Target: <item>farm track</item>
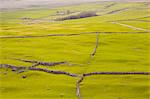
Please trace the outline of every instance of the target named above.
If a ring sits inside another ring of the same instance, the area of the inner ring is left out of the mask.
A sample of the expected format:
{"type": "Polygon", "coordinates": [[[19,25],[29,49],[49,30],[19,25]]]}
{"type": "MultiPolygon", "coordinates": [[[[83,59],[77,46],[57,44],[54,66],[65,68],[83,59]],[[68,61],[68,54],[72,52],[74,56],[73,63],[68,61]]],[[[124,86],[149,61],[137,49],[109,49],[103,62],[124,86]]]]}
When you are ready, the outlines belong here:
{"type": "Polygon", "coordinates": [[[137,27],[125,24],[117,22],[112,22],[110,23],[116,24],[130,28],[136,30],[141,30],[146,32],[150,32],[150,30],[137,27]]]}
{"type": "Polygon", "coordinates": [[[139,34],[146,33],[150,33],[150,31],[146,31],[142,32],[91,32],[79,33],[65,34],[49,34],[45,35],[33,36],[0,36],[0,38],[39,38],[46,37],[59,36],[74,36],[85,35],[98,33],[101,34],[139,34]]]}

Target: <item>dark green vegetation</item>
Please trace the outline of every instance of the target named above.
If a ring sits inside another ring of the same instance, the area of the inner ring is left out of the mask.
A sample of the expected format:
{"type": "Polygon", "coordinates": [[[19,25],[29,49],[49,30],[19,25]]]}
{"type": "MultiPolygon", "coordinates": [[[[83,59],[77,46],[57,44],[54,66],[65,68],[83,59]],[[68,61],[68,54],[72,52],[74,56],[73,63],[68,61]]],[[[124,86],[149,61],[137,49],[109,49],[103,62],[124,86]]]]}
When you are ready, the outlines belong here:
{"type": "MultiPolygon", "coordinates": [[[[79,5],[61,7],[50,9],[46,8],[17,10],[13,11],[1,12],[1,32],[0,40],[1,46],[0,51],[0,59],[1,64],[8,64],[16,66],[24,66],[28,67],[34,65],[31,63],[21,61],[17,59],[34,60],[44,62],[66,62],[68,63],[49,67],[44,66],[40,64],[37,68],[42,68],[50,70],[56,70],[68,72],[75,74],[81,75],[84,73],[105,71],[106,72],[149,72],[150,58],[149,52],[150,46],[150,18],[149,11],[150,6],[149,3],[143,2],[139,3],[115,2],[98,2],[96,3],[91,3],[79,5]],[[96,16],[85,18],[60,21],[55,21],[58,19],[78,15],[84,12],[92,12],[96,12],[96,16]],[[97,44],[96,53],[92,56],[95,49],[97,44]],[[94,32],[100,32],[99,36],[94,32]],[[97,43],[97,37],[100,41],[97,43]]],[[[77,77],[71,77],[64,75],[49,74],[38,71],[26,71],[22,73],[13,72],[9,69],[5,68],[1,69],[0,82],[0,93],[2,99],[77,99],[76,92],[76,82],[81,78],[77,77]]],[[[94,76],[85,77],[83,81],[80,85],[81,89],[81,94],[84,99],[149,99],[149,77],[145,75],[98,75],[94,76]]]]}

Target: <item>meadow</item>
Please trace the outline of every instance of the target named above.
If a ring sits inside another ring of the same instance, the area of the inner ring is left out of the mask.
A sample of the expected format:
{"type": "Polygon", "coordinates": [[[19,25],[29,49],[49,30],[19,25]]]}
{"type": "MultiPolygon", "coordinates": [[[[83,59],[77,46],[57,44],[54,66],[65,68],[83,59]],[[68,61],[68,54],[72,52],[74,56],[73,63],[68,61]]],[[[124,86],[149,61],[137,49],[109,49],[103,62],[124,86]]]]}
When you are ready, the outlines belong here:
{"type": "MultiPolygon", "coordinates": [[[[9,11],[1,11],[0,21],[1,26],[0,35],[0,64],[7,64],[15,66],[22,66],[29,67],[35,64],[22,61],[23,60],[33,60],[43,62],[67,62],[67,64],[62,64],[48,67],[48,66],[39,65],[36,67],[50,70],[63,71],[81,76],[85,73],[96,72],[149,72],[150,58],[150,20],[150,4],[146,2],[96,2],[94,3],[90,3],[75,5],[52,8],[21,9],[9,11]],[[63,18],[67,16],[78,14],[85,11],[95,11],[97,15],[92,17],[68,20],[60,21],[56,21],[55,19],[63,18]],[[91,56],[96,47],[96,51],[92,57],[91,56]]],[[[51,74],[38,71],[32,71],[28,70],[22,73],[14,72],[7,68],[0,68],[0,98],[3,99],[77,99],[76,92],[76,83],[81,77],[72,77],[64,75],[51,74]]],[[[80,84],[81,94],[83,99],[149,99],[150,89],[149,76],[145,75],[93,75],[85,78],[80,84]]]]}

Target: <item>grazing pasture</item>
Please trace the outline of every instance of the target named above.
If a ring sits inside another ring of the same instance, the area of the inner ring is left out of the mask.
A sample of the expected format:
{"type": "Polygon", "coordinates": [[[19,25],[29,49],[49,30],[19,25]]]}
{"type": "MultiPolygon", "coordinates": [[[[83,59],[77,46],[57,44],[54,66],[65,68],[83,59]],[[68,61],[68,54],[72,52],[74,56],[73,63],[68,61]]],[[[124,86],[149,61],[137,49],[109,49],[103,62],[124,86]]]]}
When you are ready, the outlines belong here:
{"type": "Polygon", "coordinates": [[[149,89],[150,85],[149,83],[150,49],[150,10],[150,6],[148,2],[94,2],[92,3],[85,3],[51,8],[45,7],[37,7],[37,8],[9,10],[0,12],[1,14],[0,45],[0,98],[3,99],[82,99],[80,98],[86,99],[149,99],[149,89]],[[92,75],[87,77],[83,75],[91,72],[109,72],[111,73],[118,72],[121,74],[115,75],[92,75]],[[94,12],[94,15],[86,17],[80,17],[71,19],[67,19],[73,16],[77,16],[87,12],[94,12]],[[122,75],[122,73],[130,73],[126,74],[122,75]],[[58,20],[60,19],[64,19],[66,20],[58,20]],[[22,66],[24,68],[18,68],[22,66]]]}

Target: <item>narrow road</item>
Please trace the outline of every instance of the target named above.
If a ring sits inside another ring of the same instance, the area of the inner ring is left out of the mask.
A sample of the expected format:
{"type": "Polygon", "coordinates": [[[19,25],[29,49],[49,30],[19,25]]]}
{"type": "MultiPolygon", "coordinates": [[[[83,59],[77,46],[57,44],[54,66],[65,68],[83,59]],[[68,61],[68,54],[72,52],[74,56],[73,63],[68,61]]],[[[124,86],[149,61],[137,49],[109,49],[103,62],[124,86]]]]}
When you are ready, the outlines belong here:
{"type": "Polygon", "coordinates": [[[141,28],[129,25],[117,22],[112,22],[110,23],[116,24],[130,28],[136,30],[141,30],[146,32],[150,32],[150,30],[148,29],[141,28]]]}

